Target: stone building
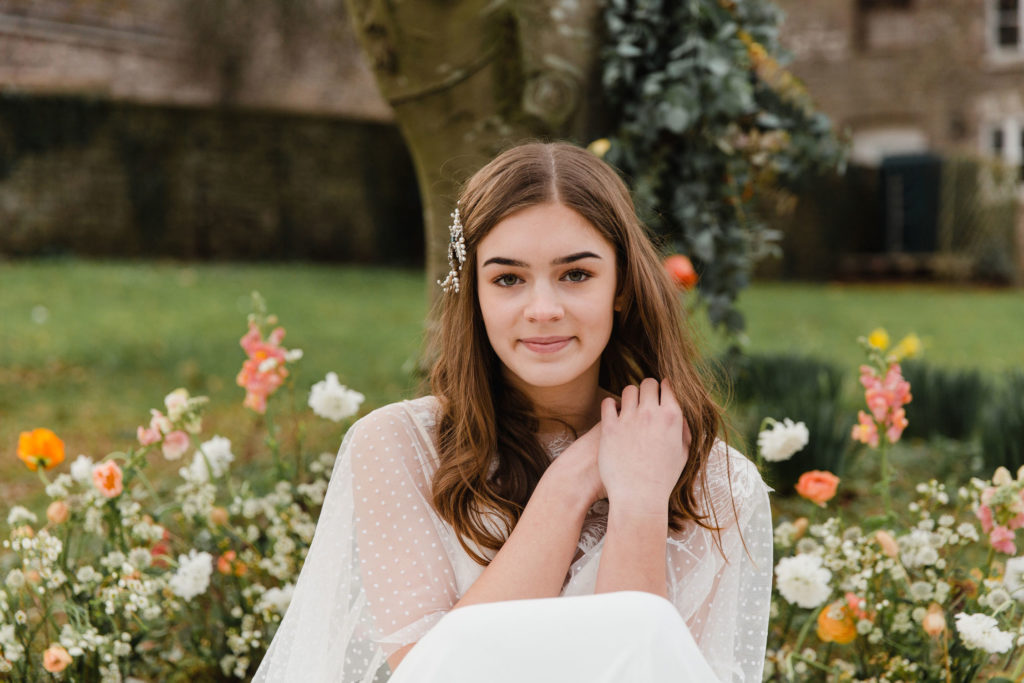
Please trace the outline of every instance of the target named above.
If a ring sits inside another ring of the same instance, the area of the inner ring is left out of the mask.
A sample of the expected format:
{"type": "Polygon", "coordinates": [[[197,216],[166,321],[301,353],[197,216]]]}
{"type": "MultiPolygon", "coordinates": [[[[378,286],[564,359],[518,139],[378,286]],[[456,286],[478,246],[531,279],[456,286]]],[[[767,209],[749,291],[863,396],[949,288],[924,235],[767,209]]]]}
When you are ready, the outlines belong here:
{"type": "Polygon", "coordinates": [[[421,218],[412,164],[350,29],[342,0],[0,0],[0,255],[63,253],[176,256],[190,258],[285,257],[420,263],[422,255],[421,218]]]}
{"type": "MultiPolygon", "coordinates": [[[[976,216],[1006,199],[1017,197],[1017,169],[1024,168],[1024,1],[1011,0],[777,0],[786,14],[781,41],[793,55],[792,71],[803,80],[818,105],[850,136],[852,173],[849,183],[872,186],[878,203],[873,217],[883,233],[853,245],[853,250],[904,254],[945,252],[947,266],[957,269],[957,252],[971,251],[955,235],[964,229],[973,234],[965,240],[982,240],[979,234],[1009,214],[976,216]],[[973,227],[967,228],[968,205],[974,206],[973,227]],[[989,163],[1001,159],[1006,169],[989,163]]],[[[1022,230],[1018,227],[1009,233],[1010,250],[1004,249],[1002,268],[1018,271],[1024,259],[1022,230]]],[[[994,245],[1007,242],[1002,236],[988,245],[986,258],[999,258],[994,245]]],[[[904,259],[909,268],[921,261],[904,259]]]]}

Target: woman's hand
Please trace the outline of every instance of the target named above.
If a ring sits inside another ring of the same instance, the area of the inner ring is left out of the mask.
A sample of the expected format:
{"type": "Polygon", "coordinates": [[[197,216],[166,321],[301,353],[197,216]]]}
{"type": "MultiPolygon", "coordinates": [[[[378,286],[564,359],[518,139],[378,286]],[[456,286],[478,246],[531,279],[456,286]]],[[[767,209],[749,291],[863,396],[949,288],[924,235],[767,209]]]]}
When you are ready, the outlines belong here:
{"type": "Polygon", "coordinates": [[[608,497],[598,468],[598,454],[602,432],[602,426],[600,422],[575,441],[553,461],[544,476],[561,477],[565,490],[574,492],[580,496],[580,502],[587,510],[595,501],[608,497]]]}
{"type": "Polygon", "coordinates": [[[639,512],[665,513],[670,496],[687,460],[690,435],[678,403],[668,382],[647,378],[639,386],[627,386],[621,396],[621,408],[617,409],[614,399],[607,398],[603,401],[598,463],[599,476],[605,487],[612,507],[626,508],[639,512]]]}

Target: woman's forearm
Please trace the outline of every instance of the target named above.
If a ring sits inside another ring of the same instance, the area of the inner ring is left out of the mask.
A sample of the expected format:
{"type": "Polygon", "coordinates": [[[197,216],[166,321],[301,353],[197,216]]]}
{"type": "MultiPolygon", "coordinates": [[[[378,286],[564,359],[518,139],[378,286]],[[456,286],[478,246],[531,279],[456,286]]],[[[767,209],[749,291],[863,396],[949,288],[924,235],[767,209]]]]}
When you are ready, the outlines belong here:
{"type": "Polygon", "coordinates": [[[546,476],[541,479],[510,536],[490,564],[454,607],[507,600],[552,597],[560,594],[568,569],[576,550],[580,533],[589,502],[582,498],[571,495],[572,485],[546,476]]]}
{"type": "Polygon", "coordinates": [[[641,510],[618,507],[613,502],[610,506],[608,527],[602,551],[595,589],[596,593],[630,590],[645,591],[667,598],[666,553],[668,526],[667,505],[664,510],[641,510]]]}

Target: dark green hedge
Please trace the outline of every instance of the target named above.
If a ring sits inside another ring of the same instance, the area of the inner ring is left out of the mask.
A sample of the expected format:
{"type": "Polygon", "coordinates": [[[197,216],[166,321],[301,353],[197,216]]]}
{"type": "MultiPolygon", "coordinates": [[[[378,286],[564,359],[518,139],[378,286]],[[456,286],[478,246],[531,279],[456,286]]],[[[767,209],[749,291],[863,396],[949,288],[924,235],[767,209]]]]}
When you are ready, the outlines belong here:
{"type": "Polygon", "coordinates": [[[86,256],[163,257],[198,259],[299,259],[420,265],[423,258],[422,216],[414,172],[399,133],[393,126],[263,112],[155,107],[69,97],[36,97],[0,94],[0,255],[19,256],[70,254],[86,256]]]}

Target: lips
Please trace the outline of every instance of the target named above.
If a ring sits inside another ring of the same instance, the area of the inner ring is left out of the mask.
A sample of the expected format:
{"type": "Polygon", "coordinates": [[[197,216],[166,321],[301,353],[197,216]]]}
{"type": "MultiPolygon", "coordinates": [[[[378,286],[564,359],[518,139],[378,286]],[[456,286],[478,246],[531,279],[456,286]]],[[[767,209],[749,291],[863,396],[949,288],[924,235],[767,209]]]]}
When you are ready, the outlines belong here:
{"type": "Polygon", "coordinates": [[[569,344],[573,337],[559,336],[546,337],[524,338],[519,341],[526,347],[537,353],[553,353],[560,350],[569,344]]]}

